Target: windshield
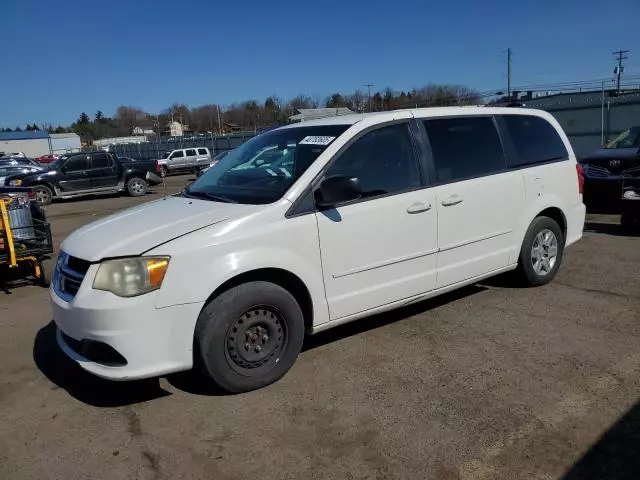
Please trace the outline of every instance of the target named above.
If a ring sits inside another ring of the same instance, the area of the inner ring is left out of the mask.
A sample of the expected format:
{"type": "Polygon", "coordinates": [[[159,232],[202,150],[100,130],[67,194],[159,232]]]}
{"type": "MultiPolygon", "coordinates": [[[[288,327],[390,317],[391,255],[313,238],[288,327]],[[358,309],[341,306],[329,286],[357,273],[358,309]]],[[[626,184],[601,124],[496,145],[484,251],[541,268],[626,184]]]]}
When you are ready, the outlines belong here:
{"type": "Polygon", "coordinates": [[[43,167],[51,170],[55,170],[60,167],[61,163],[69,156],[62,156],[57,159],[43,166],[43,167]]]}
{"type": "Polygon", "coordinates": [[[605,147],[606,149],[629,148],[640,148],[640,126],[635,126],[626,130],[619,135],[608,143],[605,147]]]}
{"type": "Polygon", "coordinates": [[[272,203],[280,198],[289,188],[333,141],[348,129],[350,125],[325,125],[321,126],[298,127],[273,130],[255,137],[232,151],[197,180],[184,192],[187,196],[233,203],[258,204],[272,203]]]}

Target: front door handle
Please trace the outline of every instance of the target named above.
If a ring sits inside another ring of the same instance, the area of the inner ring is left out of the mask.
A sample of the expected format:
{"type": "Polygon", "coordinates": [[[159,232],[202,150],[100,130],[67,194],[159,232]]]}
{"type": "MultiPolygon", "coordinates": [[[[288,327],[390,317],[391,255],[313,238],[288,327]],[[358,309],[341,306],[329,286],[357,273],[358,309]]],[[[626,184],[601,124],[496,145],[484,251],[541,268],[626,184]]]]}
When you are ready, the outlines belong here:
{"type": "Polygon", "coordinates": [[[463,199],[456,195],[453,195],[448,198],[444,200],[441,202],[443,206],[453,206],[459,204],[463,202],[463,199]]]}
{"type": "Polygon", "coordinates": [[[407,208],[407,213],[412,214],[414,214],[423,212],[427,211],[431,209],[431,204],[428,202],[416,202],[407,208]]]}

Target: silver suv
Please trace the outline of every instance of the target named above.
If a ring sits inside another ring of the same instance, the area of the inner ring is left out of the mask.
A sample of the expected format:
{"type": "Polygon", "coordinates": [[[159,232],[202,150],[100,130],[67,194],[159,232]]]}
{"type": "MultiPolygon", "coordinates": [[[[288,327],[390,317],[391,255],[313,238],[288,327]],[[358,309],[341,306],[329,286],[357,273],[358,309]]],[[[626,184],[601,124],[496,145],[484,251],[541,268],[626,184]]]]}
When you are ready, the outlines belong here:
{"type": "Polygon", "coordinates": [[[207,147],[195,147],[193,148],[177,149],[165,153],[158,162],[161,175],[165,176],[170,173],[175,173],[181,171],[199,171],[200,169],[208,167],[211,161],[211,155],[207,147]]]}

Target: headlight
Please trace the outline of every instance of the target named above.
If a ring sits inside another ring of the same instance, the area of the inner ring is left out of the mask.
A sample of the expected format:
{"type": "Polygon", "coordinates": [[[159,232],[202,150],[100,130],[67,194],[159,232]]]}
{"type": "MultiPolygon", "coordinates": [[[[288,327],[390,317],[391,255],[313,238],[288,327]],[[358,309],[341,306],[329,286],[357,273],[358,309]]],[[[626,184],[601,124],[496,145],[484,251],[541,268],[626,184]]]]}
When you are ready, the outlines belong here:
{"type": "Polygon", "coordinates": [[[623,193],[623,198],[629,200],[640,200],[640,193],[638,193],[632,190],[628,190],[623,193]]]}
{"type": "Polygon", "coordinates": [[[109,260],[101,263],[93,283],[93,289],[108,291],[122,297],[131,297],[141,295],[159,289],[162,283],[169,264],[170,257],[135,257],[123,259],[109,260]]]}
{"type": "Polygon", "coordinates": [[[14,179],[9,181],[9,186],[11,186],[18,187],[22,185],[22,179],[14,179]]]}

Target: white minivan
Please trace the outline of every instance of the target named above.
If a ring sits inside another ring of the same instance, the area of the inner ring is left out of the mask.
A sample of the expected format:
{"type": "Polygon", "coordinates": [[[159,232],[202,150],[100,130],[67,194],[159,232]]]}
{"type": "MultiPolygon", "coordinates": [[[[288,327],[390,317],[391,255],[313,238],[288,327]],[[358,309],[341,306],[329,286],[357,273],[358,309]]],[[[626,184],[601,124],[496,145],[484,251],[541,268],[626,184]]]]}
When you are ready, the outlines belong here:
{"type": "Polygon", "coordinates": [[[553,279],[561,264],[564,248],[581,238],[585,216],[582,194],[582,175],[569,142],[558,123],[546,112],[521,108],[449,107],[332,117],[287,126],[266,132],[236,148],[183,192],[112,215],[75,231],[62,244],[51,288],[53,315],[58,329],[57,340],[63,351],[86,370],[104,378],[120,380],[157,376],[201,366],[208,377],[229,392],[242,392],[275,382],[289,370],[300,352],[304,337],[376,313],[417,302],[510,270],[523,286],[544,285],[553,279]],[[281,157],[263,165],[251,161],[265,149],[281,157]]]}

